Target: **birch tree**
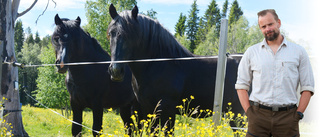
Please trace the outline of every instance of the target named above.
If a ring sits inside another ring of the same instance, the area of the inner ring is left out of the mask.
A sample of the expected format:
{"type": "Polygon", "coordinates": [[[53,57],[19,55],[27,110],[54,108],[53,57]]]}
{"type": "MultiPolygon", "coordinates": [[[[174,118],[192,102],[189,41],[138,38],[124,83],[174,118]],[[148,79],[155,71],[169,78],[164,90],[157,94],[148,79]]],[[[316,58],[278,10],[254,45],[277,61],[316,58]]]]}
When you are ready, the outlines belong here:
{"type": "MultiPolygon", "coordinates": [[[[5,61],[4,64],[0,63],[0,75],[1,86],[0,97],[1,99],[5,98],[7,99],[3,100],[2,99],[4,108],[1,117],[4,120],[8,123],[11,123],[12,126],[7,127],[7,130],[12,131],[13,136],[28,136],[27,132],[24,129],[22,121],[21,109],[20,107],[18,79],[18,67],[14,66],[14,62],[16,62],[14,43],[14,29],[15,21],[21,16],[22,16],[32,9],[37,2],[37,0],[34,0],[33,4],[29,8],[22,12],[18,14],[19,3],[20,5],[20,0],[0,0],[0,46],[1,62],[5,61]]],[[[5,126],[2,122],[0,126],[5,126]]]]}

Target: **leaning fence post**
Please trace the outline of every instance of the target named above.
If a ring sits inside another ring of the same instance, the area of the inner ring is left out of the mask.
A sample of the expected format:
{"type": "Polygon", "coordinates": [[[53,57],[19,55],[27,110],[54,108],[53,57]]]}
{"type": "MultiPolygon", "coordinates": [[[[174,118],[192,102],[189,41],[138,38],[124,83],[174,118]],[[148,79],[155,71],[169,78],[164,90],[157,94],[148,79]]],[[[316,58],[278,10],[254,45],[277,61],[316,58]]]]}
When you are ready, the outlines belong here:
{"type": "Polygon", "coordinates": [[[226,63],[226,57],[227,39],[228,25],[228,21],[227,19],[223,19],[221,20],[220,35],[219,49],[218,62],[216,76],[215,90],[214,97],[213,112],[215,112],[215,115],[213,115],[213,122],[216,124],[218,124],[221,118],[222,107],[223,99],[225,75],[226,63]]]}

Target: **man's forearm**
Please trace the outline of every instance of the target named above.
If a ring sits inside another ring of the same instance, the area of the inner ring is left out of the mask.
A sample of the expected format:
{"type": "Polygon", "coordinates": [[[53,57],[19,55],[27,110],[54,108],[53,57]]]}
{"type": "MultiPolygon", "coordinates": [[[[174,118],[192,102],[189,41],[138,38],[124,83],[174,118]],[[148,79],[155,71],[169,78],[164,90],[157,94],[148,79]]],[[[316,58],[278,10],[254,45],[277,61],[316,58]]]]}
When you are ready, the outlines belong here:
{"type": "Polygon", "coordinates": [[[247,112],[247,110],[250,106],[249,98],[247,90],[242,89],[238,89],[237,91],[240,102],[245,112],[247,112]]]}
{"type": "Polygon", "coordinates": [[[309,103],[310,99],[312,95],[313,94],[309,91],[303,91],[300,98],[299,105],[297,109],[297,111],[304,113],[304,112],[306,109],[309,103]]]}

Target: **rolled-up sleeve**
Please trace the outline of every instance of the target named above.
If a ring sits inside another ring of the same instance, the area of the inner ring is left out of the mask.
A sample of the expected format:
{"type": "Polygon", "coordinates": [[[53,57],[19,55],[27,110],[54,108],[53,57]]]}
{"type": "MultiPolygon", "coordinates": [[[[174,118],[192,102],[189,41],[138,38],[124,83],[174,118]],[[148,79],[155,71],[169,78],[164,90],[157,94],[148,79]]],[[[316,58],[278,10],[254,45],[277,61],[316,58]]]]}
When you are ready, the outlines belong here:
{"type": "Polygon", "coordinates": [[[304,91],[311,91],[313,96],[314,92],[314,78],[312,68],[307,52],[303,49],[300,56],[300,65],[298,69],[299,69],[300,81],[300,93],[302,93],[304,91]]]}
{"type": "Polygon", "coordinates": [[[251,82],[252,80],[252,72],[251,70],[249,57],[250,55],[250,47],[244,54],[239,64],[238,69],[238,73],[237,80],[235,85],[235,89],[244,89],[248,91],[249,91],[251,82]]]}

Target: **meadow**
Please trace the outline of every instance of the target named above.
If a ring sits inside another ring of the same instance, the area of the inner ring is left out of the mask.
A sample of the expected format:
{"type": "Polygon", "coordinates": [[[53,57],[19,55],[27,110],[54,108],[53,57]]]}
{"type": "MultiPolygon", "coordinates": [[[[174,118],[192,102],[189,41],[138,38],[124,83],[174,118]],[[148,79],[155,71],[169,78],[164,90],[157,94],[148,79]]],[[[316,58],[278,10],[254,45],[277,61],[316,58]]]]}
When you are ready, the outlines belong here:
{"type": "MultiPolygon", "coordinates": [[[[212,122],[212,117],[204,118],[190,118],[189,116],[194,113],[196,109],[191,109],[187,112],[182,105],[177,107],[182,115],[177,115],[175,123],[175,136],[180,137],[244,137],[246,130],[242,130],[233,131],[229,124],[230,121],[233,121],[239,124],[244,124],[244,129],[247,124],[246,120],[246,116],[242,116],[241,114],[235,114],[229,109],[230,111],[224,114],[220,122],[216,124],[212,122]]],[[[44,108],[34,107],[28,106],[22,106],[23,125],[25,129],[29,136],[34,137],[67,137],[72,136],[71,134],[72,116],[66,117],[60,115],[61,110],[57,109],[50,109],[44,108]]],[[[119,115],[115,110],[110,109],[105,111],[103,117],[103,129],[101,133],[103,137],[122,137],[126,136],[125,131],[123,127],[123,123],[119,115]]],[[[92,127],[92,113],[89,109],[83,113],[83,123],[84,127],[82,133],[84,137],[88,137],[92,136],[91,125],[92,127]]],[[[154,124],[154,119],[156,118],[156,114],[151,114],[147,116],[150,118],[146,120],[142,120],[144,127],[141,131],[138,131],[136,137],[145,137],[155,135],[149,132],[150,130],[149,128],[151,124],[154,124]]],[[[317,136],[311,133],[310,132],[310,128],[313,127],[313,124],[300,123],[300,129],[302,137],[310,137],[317,136]]],[[[209,110],[198,110],[198,112],[203,113],[210,115],[211,111],[209,110]]],[[[0,136],[11,136],[10,134],[6,134],[3,127],[0,136]]],[[[139,123],[134,123],[131,127],[136,128],[139,123]]],[[[136,119],[137,115],[132,115],[131,119],[136,119]]],[[[162,132],[159,132],[158,136],[164,136],[162,132]]],[[[9,127],[11,124],[6,123],[9,127]]]]}
{"type": "MultiPolygon", "coordinates": [[[[187,111],[183,105],[177,107],[182,115],[177,115],[175,122],[175,136],[180,137],[190,137],[194,136],[201,137],[208,137],[206,136],[218,137],[222,136],[224,137],[245,136],[245,130],[238,130],[234,132],[229,125],[229,121],[238,121],[238,123],[246,124],[246,117],[239,114],[235,114],[230,111],[227,113],[225,113],[220,123],[216,124],[212,122],[212,117],[204,118],[190,118],[189,116],[194,114],[194,112],[202,113],[210,115],[213,113],[209,110],[201,110],[191,109],[187,111]]],[[[55,112],[62,113],[57,109],[50,109],[27,106],[22,106],[22,110],[23,121],[24,127],[29,136],[36,137],[60,137],[71,136],[71,127],[72,123],[68,118],[72,120],[72,116],[67,117],[63,117],[55,112]]],[[[104,135],[106,137],[113,136],[119,137],[126,136],[122,120],[115,110],[110,109],[106,110],[103,116],[103,129],[101,132],[103,137],[104,135]]],[[[149,114],[147,120],[142,120],[138,123],[131,124],[131,127],[136,128],[139,124],[143,124],[143,129],[139,131],[136,131],[136,137],[145,136],[151,136],[155,134],[150,132],[151,123],[153,125],[156,118],[156,114],[149,114]]],[[[82,132],[83,136],[92,136],[92,132],[90,129],[92,125],[92,112],[89,110],[84,112],[83,116],[83,123],[84,127],[82,132]]],[[[135,120],[137,118],[137,114],[131,116],[131,118],[135,120]]],[[[158,132],[157,136],[164,136],[163,132],[158,132]]],[[[190,100],[186,99],[188,100],[184,100],[186,106],[190,100]]],[[[159,128],[158,131],[164,130],[164,128],[159,128]]]]}

